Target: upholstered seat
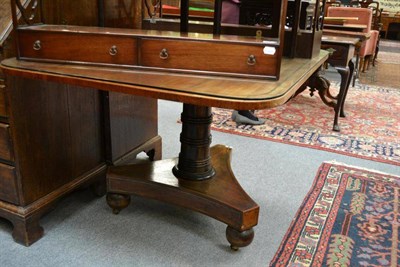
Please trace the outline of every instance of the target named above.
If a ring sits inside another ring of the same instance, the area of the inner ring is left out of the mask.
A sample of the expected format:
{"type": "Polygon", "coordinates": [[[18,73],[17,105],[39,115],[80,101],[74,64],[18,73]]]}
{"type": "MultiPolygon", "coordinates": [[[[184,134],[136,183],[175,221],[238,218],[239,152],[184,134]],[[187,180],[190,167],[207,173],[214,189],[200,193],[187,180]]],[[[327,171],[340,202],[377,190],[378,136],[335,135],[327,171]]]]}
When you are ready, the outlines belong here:
{"type": "Polygon", "coordinates": [[[379,35],[379,31],[371,29],[372,21],[372,10],[368,8],[346,7],[329,7],[327,11],[327,17],[357,17],[359,20],[352,20],[350,24],[356,24],[365,25],[368,27],[363,31],[371,34],[370,38],[366,41],[364,46],[360,50],[360,68],[364,72],[369,65],[370,60],[374,58],[374,56],[376,49],[379,35]]]}

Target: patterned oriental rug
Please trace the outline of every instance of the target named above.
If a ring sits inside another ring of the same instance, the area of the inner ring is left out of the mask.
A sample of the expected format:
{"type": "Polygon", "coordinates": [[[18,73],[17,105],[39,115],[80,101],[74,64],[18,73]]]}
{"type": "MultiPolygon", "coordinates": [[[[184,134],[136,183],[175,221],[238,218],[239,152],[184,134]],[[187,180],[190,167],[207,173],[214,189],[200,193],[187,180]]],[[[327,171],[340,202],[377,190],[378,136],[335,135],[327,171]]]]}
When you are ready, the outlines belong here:
{"type": "Polygon", "coordinates": [[[400,266],[399,218],[400,186],[400,177],[355,168],[331,163],[323,163],[318,171],[312,188],[306,197],[278,250],[270,264],[270,266],[358,266],[400,266]]]}
{"type": "MultiPolygon", "coordinates": [[[[321,100],[318,95],[310,96],[307,90],[284,105],[270,109],[256,111],[257,116],[266,119],[266,124],[258,126],[244,125],[238,126],[231,119],[232,110],[213,108],[214,117],[212,126],[214,130],[256,138],[334,152],[347,155],[396,165],[400,165],[400,90],[356,84],[356,87],[349,89],[345,105],[346,118],[339,118],[339,124],[341,129],[340,133],[332,131],[334,114],[333,109],[326,106],[321,100]]],[[[338,88],[337,84],[330,85],[338,88]]]]}

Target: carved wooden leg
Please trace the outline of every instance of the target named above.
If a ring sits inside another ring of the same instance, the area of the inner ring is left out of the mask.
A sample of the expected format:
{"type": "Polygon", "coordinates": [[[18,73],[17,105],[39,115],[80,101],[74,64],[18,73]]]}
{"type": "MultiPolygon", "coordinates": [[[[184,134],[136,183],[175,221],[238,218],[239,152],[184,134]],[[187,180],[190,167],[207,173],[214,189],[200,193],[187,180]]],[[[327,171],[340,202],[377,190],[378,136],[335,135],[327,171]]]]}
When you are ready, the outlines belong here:
{"type": "Polygon", "coordinates": [[[357,43],[355,47],[355,49],[356,59],[354,72],[352,86],[353,87],[355,86],[355,82],[357,78],[358,80],[359,72],[359,62],[360,58],[359,53],[360,53],[361,45],[360,43],[357,43]]]}
{"type": "Polygon", "coordinates": [[[11,220],[12,223],[14,227],[12,235],[15,241],[26,246],[30,245],[42,237],[44,232],[43,228],[41,227],[39,223],[39,218],[41,217],[35,216],[34,217],[26,218],[15,218],[11,220]]]}
{"type": "Polygon", "coordinates": [[[130,203],[130,199],[131,199],[129,195],[112,193],[108,193],[106,199],[108,204],[112,209],[114,214],[118,214],[121,210],[127,207],[130,203]]]}
{"type": "Polygon", "coordinates": [[[344,68],[340,67],[336,67],[336,69],[339,73],[341,77],[341,81],[340,88],[338,96],[338,100],[334,108],[335,112],[333,128],[333,132],[334,131],[340,132],[340,128],[338,122],[339,113],[340,113],[346,90],[346,85],[347,87],[350,72],[348,67],[344,68]]]}
{"type": "Polygon", "coordinates": [[[354,63],[350,60],[348,64],[349,72],[349,78],[347,82],[346,88],[344,93],[342,103],[340,109],[340,117],[346,117],[346,115],[344,111],[344,104],[347,97],[348,90],[350,86],[351,78],[352,77],[353,77],[354,70],[355,68],[354,63]]]}
{"type": "Polygon", "coordinates": [[[311,92],[311,96],[313,96],[313,91],[317,90],[320,97],[324,104],[325,104],[330,107],[334,107],[336,105],[336,101],[334,101],[332,96],[330,92],[329,94],[330,82],[317,71],[310,78],[307,82],[307,86],[310,88],[311,92]]]}
{"type": "Polygon", "coordinates": [[[253,228],[251,228],[247,230],[241,232],[229,226],[227,226],[226,231],[226,237],[228,241],[231,245],[231,249],[237,251],[240,247],[244,247],[249,245],[252,241],[254,237],[254,232],[253,228]]]}

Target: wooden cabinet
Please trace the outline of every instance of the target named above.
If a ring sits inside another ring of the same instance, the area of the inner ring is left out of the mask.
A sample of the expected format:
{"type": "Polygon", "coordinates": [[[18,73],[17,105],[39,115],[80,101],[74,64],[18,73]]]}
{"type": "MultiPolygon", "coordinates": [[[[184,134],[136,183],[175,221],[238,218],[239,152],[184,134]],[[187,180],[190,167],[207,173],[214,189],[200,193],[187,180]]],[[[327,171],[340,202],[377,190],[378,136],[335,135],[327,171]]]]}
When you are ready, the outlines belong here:
{"type": "Polygon", "coordinates": [[[384,38],[386,39],[388,35],[389,27],[391,23],[400,23],[400,13],[397,14],[393,16],[391,16],[385,15],[387,16],[382,15],[381,19],[382,27],[381,31],[384,32],[384,38]]]}
{"type": "MultiPolygon", "coordinates": [[[[114,93],[107,93],[91,88],[81,88],[77,86],[51,82],[34,80],[10,76],[5,77],[0,72],[0,216],[12,222],[14,240],[28,246],[43,236],[43,230],[39,223],[40,217],[54,206],[60,198],[78,188],[91,185],[96,194],[103,195],[105,188],[105,175],[107,166],[133,160],[139,152],[146,151],[151,158],[161,158],[161,139],[157,134],[157,100],[114,93]]],[[[88,26],[98,25],[99,21],[97,8],[97,0],[75,1],[46,1],[43,2],[43,19],[49,23],[67,23],[88,26]]],[[[14,43],[10,35],[11,15],[8,22],[0,25],[0,60],[15,56],[14,43]]],[[[109,51],[112,41],[108,39],[96,44],[95,48],[99,50],[105,49],[103,54],[95,52],[96,60],[121,64],[132,60],[133,52],[129,56],[120,51],[119,57],[111,57],[109,51]]],[[[55,39],[43,39],[42,45],[61,50],[42,50],[35,56],[44,57],[44,52],[60,56],[69,43],[65,40],[55,39]]],[[[24,43],[22,48],[32,54],[38,51],[32,48],[37,39],[32,39],[31,43],[24,43]]],[[[83,54],[76,54],[74,60],[78,61],[95,56],[90,50],[83,54]]],[[[84,40],[76,39],[74,45],[85,46],[84,40]]],[[[130,39],[127,45],[132,46],[130,39]]]]}

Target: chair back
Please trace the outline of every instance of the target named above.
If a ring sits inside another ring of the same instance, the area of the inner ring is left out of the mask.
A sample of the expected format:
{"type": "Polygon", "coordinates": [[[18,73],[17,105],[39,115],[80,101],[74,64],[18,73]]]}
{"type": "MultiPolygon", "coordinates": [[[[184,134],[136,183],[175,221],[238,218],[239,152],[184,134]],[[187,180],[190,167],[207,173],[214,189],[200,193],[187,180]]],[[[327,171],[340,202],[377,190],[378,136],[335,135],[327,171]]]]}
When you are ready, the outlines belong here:
{"type": "Polygon", "coordinates": [[[349,5],[355,7],[368,8],[372,10],[372,25],[371,27],[372,29],[380,31],[382,26],[381,23],[382,9],[380,9],[379,3],[378,1],[370,0],[359,0],[355,1],[351,1],[349,5]]]}

